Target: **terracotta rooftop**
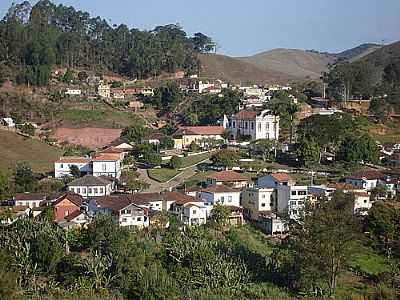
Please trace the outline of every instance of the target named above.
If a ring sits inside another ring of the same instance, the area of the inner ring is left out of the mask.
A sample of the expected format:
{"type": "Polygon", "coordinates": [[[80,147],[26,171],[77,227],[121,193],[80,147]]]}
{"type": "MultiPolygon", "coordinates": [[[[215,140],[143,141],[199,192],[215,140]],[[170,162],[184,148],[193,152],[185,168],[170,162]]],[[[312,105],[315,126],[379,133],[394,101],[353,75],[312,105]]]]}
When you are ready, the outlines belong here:
{"type": "Polygon", "coordinates": [[[364,170],[357,172],[346,178],[351,179],[359,180],[364,179],[371,180],[378,179],[382,179],[384,178],[384,174],[382,172],[375,170],[364,170]]]}
{"type": "Polygon", "coordinates": [[[285,173],[272,173],[271,176],[275,179],[280,182],[283,182],[294,181],[294,180],[289,174],[285,173]]]}
{"type": "Polygon", "coordinates": [[[366,192],[356,192],[355,194],[356,196],[365,197],[369,197],[370,195],[366,192]]]}
{"type": "Polygon", "coordinates": [[[211,193],[227,193],[240,192],[240,190],[231,188],[224,185],[214,185],[202,190],[202,192],[211,193]]]}
{"type": "Polygon", "coordinates": [[[103,154],[101,153],[97,155],[91,160],[94,161],[116,161],[120,160],[120,154],[114,153],[107,153],[103,154]]]}
{"type": "Polygon", "coordinates": [[[46,194],[42,193],[17,193],[14,199],[17,201],[35,201],[42,200],[40,201],[46,200],[46,194]]]}
{"type": "Polygon", "coordinates": [[[85,212],[79,210],[77,211],[75,211],[70,214],[64,218],[65,220],[69,222],[70,221],[71,221],[85,212]]]}
{"type": "Polygon", "coordinates": [[[222,172],[217,172],[212,174],[207,177],[207,179],[211,179],[222,182],[231,182],[244,181],[248,182],[249,181],[248,178],[241,174],[237,172],[233,171],[220,171],[222,172]]]}
{"type": "Polygon", "coordinates": [[[224,133],[225,129],[221,126],[188,126],[184,127],[180,127],[173,135],[174,136],[187,135],[221,135],[224,133]]]}
{"type": "Polygon", "coordinates": [[[55,162],[60,163],[88,163],[92,160],[90,158],[82,157],[77,157],[69,156],[71,157],[65,156],[67,157],[59,157],[61,158],[57,161],[55,162]]]}
{"type": "Polygon", "coordinates": [[[57,205],[63,201],[65,199],[69,200],[70,201],[77,206],[80,207],[82,204],[84,202],[82,197],[78,194],[73,193],[71,192],[67,192],[62,195],[52,204],[53,206],[57,205]]]}
{"type": "Polygon", "coordinates": [[[110,179],[105,176],[96,177],[91,175],[87,175],[85,176],[84,176],[74,180],[67,185],[70,186],[102,186],[107,185],[111,183],[111,179],[110,179]]]}
{"type": "Polygon", "coordinates": [[[120,154],[125,152],[125,150],[120,148],[113,147],[109,147],[105,149],[99,152],[99,153],[104,154],[120,154]]]}
{"type": "Polygon", "coordinates": [[[238,119],[255,119],[258,113],[255,111],[242,110],[235,114],[235,117],[238,119]]]}
{"type": "Polygon", "coordinates": [[[116,213],[120,211],[122,209],[132,204],[130,199],[125,195],[120,195],[116,196],[107,196],[99,197],[96,201],[98,207],[103,208],[111,209],[112,211],[116,213]]]}

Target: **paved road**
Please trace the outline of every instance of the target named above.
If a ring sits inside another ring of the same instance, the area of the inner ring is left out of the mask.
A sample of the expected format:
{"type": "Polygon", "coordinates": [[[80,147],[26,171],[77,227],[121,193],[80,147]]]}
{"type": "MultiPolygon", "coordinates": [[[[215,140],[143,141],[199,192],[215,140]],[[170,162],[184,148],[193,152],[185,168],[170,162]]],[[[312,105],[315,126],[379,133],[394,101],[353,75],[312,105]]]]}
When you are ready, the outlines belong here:
{"type": "MultiPolygon", "coordinates": [[[[140,179],[145,181],[150,184],[150,188],[145,192],[157,192],[166,190],[170,190],[182,184],[189,178],[197,174],[197,163],[196,165],[186,168],[179,174],[174,178],[168,182],[164,183],[161,183],[154,180],[148,177],[147,170],[145,169],[140,169],[136,170],[138,171],[140,175],[140,179]]],[[[207,158],[207,160],[198,163],[198,164],[210,161],[207,158]]]]}

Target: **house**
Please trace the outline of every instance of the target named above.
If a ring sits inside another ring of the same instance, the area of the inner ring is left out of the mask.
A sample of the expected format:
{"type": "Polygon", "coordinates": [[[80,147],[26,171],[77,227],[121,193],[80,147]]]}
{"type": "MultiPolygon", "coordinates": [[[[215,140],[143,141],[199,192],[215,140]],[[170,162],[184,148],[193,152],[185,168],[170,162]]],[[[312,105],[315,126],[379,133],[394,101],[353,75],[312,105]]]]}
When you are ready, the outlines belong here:
{"type": "Polygon", "coordinates": [[[287,221],[274,214],[270,214],[272,215],[260,215],[260,217],[257,224],[265,231],[265,233],[270,235],[283,234],[289,231],[289,225],[287,221]]]}
{"type": "Polygon", "coordinates": [[[237,172],[228,170],[229,171],[226,171],[216,172],[212,174],[207,176],[206,181],[208,185],[222,185],[222,184],[230,187],[240,189],[247,186],[249,182],[249,179],[245,176],[237,172]]]}
{"type": "Polygon", "coordinates": [[[122,138],[118,138],[109,145],[111,147],[116,149],[120,149],[124,151],[124,152],[128,154],[134,150],[134,148],[126,139],[122,138]]]}
{"type": "Polygon", "coordinates": [[[68,88],[64,93],[66,95],[73,96],[77,96],[81,95],[82,91],[79,89],[72,89],[68,88]]]}
{"type": "Polygon", "coordinates": [[[112,147],[107,147],[104,149],[98,152],[98,154],[111,154],[116,156],[119,155],[119,159],[122,160],[123,160],[128,153],[123,149],[118,148],[114,147],[110,146],[112,147]]]}
{"type": "Polygon", "coordinates": [[[308,187],[308,193],[318,199],[318,198],[322,198],[331,199],[332,195],[336,190],[336,188],[331,186],[321,185],[314,185],[308,187]]]}
{"type": "Polygon", "coordinates": [[[122,165],[121,161],[120,154],[113,154],[109,153],[107,154],[99,154],[95,156],[92,160],[92,170],[93,176],[109,176],[113,178],[119,179],[121,175],[121,169],[122,165]]]}
{"type": "Polygon", "coordinates": [[[27,206],[0,206],[0,224],[5,225],[10,225],[20,219],[25,218],[30,216],[31,210],[32,209],[27,206]]]}
{"type": "Polygon", "coordinates": [[[159,211],[159,212],[168,210],[166,205],[164,205],[164,194],[162,193],[134,193],[136,194],[127,195],[127,196],[131,201],[134,204],[140,207],[148,209],[150,211],[159,211]]]}
{"type": "Polygon", "coordinates": [[[46,194],[42,193],[17,193],[13,199],[14,205],[15,206],[26,206],[32,209],[36,207],[40,207],[41,205],[42,204],[46,202],[46,194]]]}
{"type": "Polygon", "coordinates": [[[392,167],[396,168],[400,168],[400,152],[396,152],[392,154],[388,159],[387,164],[392,167]]]}
{"type": "Polygon", "coordinates": [[[53,203],[52,202],[52,207],[54,211],[55,217],[55,221],[58,222],[63,222],[65,218],[75,212],[80,211],[81,206],[83,203],[83,198],[79,195],[74,193],[68,192],[66,193],[65,193],[61,196],[53,203]]]}
{"type": "Polygon", "coordinates": [[[55,178],[63,178],[67,176],[71,176],[71,169],[69,169],[73,166],[77,166],[79,169],[81,173],[81,175],[92,174],[92,170],[91,159],[86,157],[65,156],[67,157],[60,157],[60,159],[54,163],[55,165],[55,178]]]}
{"type": "Polygon", "coordinates": [[[68,184],[68,191],[81,195],[85,199],[92,197],[97,197],[110,195],[114,189],[114,182],[109,177],[103,176],[96,177],[91,175],[86,175],[82,177],[74,180],[68,184]]]}
{"type": "Polygon", "coordinates": [[[125,98],[125,93],[123,89],[120,89],[114,88],[110,90],[110,95],[113,99],[117,99],[122,100],[125,98]]]}
{"type": "Polygon", "coordinates": [[[111,96],[111,90],[109,85],[101,84],[98,87],[98,95],[101,97],[106,98],[110,98],[111,96]]]}
{"type": "Polygon", "coordinates": [[[355,193],[354,194],[354,201],[353,210],[355,214],[363,215],[367,215],[368,214],[368,210],[371,209],[372,205],[371,198],[370,200],[370,195],[366,192],[357,192],[355,193]]]}
{"type": "Polygon", "coordinates": [[[15,127],[16,125],[13,119],[8,117],[4,118],[3,117],[0,121],[0,123],[2,126],[9,127],[15,127]]]}
{"type": "Polygon", "coordinates": [[[229,123],[227,128],[230,134],[230,138],[235,140],[241,137],[248,137],[251,141],[262,139],[274,140],[278,140],[279,136],[279,116],[274,115],[268,110],[264,110],[260,112],[249,110],[240,111],[229,119],[229,123]]]}
{"type": "Polygon", "coordinates": [[[184,126],[186,127],[181,127],[173,134],[174,144],[176,149],[188,149],[192,142],[199,144],[200,146],[204,146],[205,140],[209,139],[221,141],[224,141],[223,135],[225,131],[224,127],[220,126],[184,126]]]}
{"type": "Polygon", "coordinates": [[[358,188],[364,189],[368,191],[370,191],[379,185],[385,184],[384,183],[384,181],[385,177],[383,173],[379,171],[375,170],[363,170],[353,174],[345,179],[345,182],[354,186],[358,188]]]}
{"type": "Polygon", "coordinates": [[[59,222],[58,225],[64,229],[68,230],[69,229],[80,228],[84,227],[92,221],[92,218],[83,210],[79,210],[81,211],[76,211],[65,217],[64,220],[59,222]]]}
{"type": "Polygon", "coordinates": [[[200,198],[212,206],[216,204],[220,204],[226,206],[233,206],[240,207],[240,197],[241,191],[224,185],[212,185],[205,189],[201,190],[200,194],[200,198]]]}
{"type": "Polygon", "coordinates": [[[259,220],[260,216],[265,215],[269,215],[272,213],[277,211],[277,204],[276,193],[274,188],[250,187],[245,189],[242,193],[242,205],[244,209],[244,214],[250,219],[255,221],[259,220]]]}
{"type": "Polygon", "coordinates": [[[279,186],[292,186],[296,184],[296,182],[289,174],[285,173],[274,173],[258,178],[257,183],[258,187],[269,188],[276,188],[279,186]]]}
{"type": "Polygon", "coordinates": [[[288,215],[290,219],[296,220],[300,218],[302,214],[305,207],[305,202],[309,199],[308,186],[302,186],[296,185],[288,186],[281,185],[276,188],[277,194],[277,214],[283,214],[288,215]]]}
{"type": "Polygon", "coordinates": [[[106,196],[94,199],[89,202],[89,211],[95,215],[99,215],[103,214],[112,216],[114,219],[120,226],[133,228],[134,227],[141,228],[145,228],[149,226],[148,209],[140,207],[132,203],[131,199],[125,195],[119,195],[117,196],[106,196]]]}
{"type": "Polygon", "coordinates": [[[187,226],[201,225],[206,223],[207,217],[207,210],[206,203],[202,200],[178,193],[170,193],[166,195],[166,199],[170,200],[175,199],[171,206],[171,213],[177,216],[180,221],[187,226]]]}

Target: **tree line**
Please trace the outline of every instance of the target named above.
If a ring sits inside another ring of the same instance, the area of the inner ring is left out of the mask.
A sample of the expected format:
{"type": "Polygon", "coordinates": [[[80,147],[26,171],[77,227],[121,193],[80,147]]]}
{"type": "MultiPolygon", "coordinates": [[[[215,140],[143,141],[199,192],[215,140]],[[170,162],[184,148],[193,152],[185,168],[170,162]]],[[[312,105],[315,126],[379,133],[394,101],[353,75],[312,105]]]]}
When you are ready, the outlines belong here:
{"type": "Polygon", "coordinates": [[[178,25],[157,26],[153,31],[142,31],[134,28],[130,29],[125,25],[110,25],[106,20],[99,17],[92,17],[87,13],[62,5],[56,5],[47,0],[42,0],[33,6],[27,1],[20,4],[13,4],[10,8],[0,24],[0,63],[3,69],[0,79],[16,79],[20,83],[27,83],[35,85],[47,85],[51,71],[51,67],[55,64],[72,68],[80,67],[92,70],[111,71],[124,75],[140,79],[158,75],[164,72],[174,72],[178,70],[184,70],[190,73],[196,73],[199,67],[197,53],[213,51],[214,44],[211,38],[201,33],[197,33],[192,37],[188,37],[185,31],[178,25]],[[17,70],[17,76],[13,76],[17,70]]]}

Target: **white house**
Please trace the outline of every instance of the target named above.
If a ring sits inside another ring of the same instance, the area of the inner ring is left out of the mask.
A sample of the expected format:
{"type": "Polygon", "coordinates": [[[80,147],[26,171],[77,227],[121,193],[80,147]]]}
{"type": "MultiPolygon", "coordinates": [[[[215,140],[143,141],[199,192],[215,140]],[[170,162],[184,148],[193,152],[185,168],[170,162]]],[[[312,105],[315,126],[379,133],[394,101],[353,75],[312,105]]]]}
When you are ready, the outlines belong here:
{"type": "Polygon", "coordinates": [[[99,176],[103,175],[112,177],[118,179],[120,178],[121,174],[121,164],[120,154],[99,154],[92,159],[92,170],[93,176],[99,176]]]}
{"type": "Polygon", "coordinates": [[[240,197],[241,191],[224,185],[214,185],[202,190],[200,194],[200,198],[212,206],[216,204],[220,204],[226,206],[233,206],[240,207],[240,197]]]}
{"type": "Polygon", "coordinates": [[[79,169],[82,175],[91,174],[92,174],[92,168],[91,159],[86,157],[75,157],[71,156],[67,157],[68,156],[64,157],[60,157],[60,159],[54,163],[55,165],[55,178],[62,178],[67,176],[71,176],[71,166],[77,166],[79,169]]]}
{"type": "Polygon", "coordinates": [[[16,125],[13,119],[8,117],[4,118],[3,117],[0,121],[0,124],[7,127],[15,127],[16,125]]]}
{"type": "Polygon", "coordinates": [[[243,110],[234,115],[230,117],[228,129],[230,133],[232,139],[236,139],[241,136],[248,136],[252,140],[264,139],[273,140],[278,140],[279,136],[279,116],[275,116],[268,110],[264,110],[260,112],[247,110],[243,110]]]}
{"type": "Polygon", "coordinates": [[[370,200],[370,195],[366,192],[357,192],[355,193],[354,194],[354,208],[353,206],[354,212],[355,214],[366,215],[368,214],[368,210],[371,209],[372,205],[371,198],[370,200]]]}
{"type": "Polygon", "coordinates": [[[81,95],[82,91],[79,89],[69,89],[69,88],[65,91],[65,95],[76,96],[77,96],[81,95]]]}
{"type": "Polygon", "coordinates": [[[113,191],[114,187],[114,183],[111,179],[104,176],[95,177],[91,175],[86,175],[73,181],[68,184],[68,190],[75,193],[80,195],[86,199],[92,197],[97,197],[110,195],[113,191]]]}
{"type": "Polygon", "coordinates": [[[279,186],[292,186],[296,184],[295,180],[288,174],[286,173],[273,173],[258,178],[257,182],[257,186],[259,187],[266,188],[276,188],[279,186]]]}
{"type": "Polygon", "coordinates": [[[110,98],[111,94],[111,89],[109,85],[101,84],[98,87],[98,95],[101,97],[106,98],[110,98]]]}
{"type": "Polygon", "coordinates": [[[345,179],[345,182],[354,186],[358,188],[364,189],[368,191],[370,191],[376,187],[381,184],[384,185],[385,183],[384,179],[384,174],[379,171],[375,170],[364,170],[353,174],[345,179]]]}
{"type": "Polygon", "coordinates": [[[285,233],[289,231],[289,228],[287,220],[285,220],[274,214],[270,214],[272,215],[262,215],[259,220],[259,225],[264,229],[266,233],[272,235],[285,233]]]}
{"type": "Polygon", "coordinates": [[[38,207],[43,203],[46,201],[46,194],[42,193],[17,193],[13,199],[15,207],[16,206],[26,206],[32,209],[38,207]]]}
{"type": "Polygon", "coordinates": [[[118,196],[107,196],[94,199],[89,202],[89,212],[94,215],[104,214],[112,216],[117,223],[121,226],[144,228],[149,226],[149,222],[148,213],[147,209],[138,206],[132,203],[130,199],[125,195],[120,195],[118,196]]]}
{"type": "Polygon", "coordinates": [[[179,220],[183,222],[186,226],[200,225],[205,224],[207,219],[207,209],[206,204],[204,201],[185,195],[181,195],[176,201],[172,203],[171,209],[171,213],[175,214],[179,220]]]}
{"type": "Polygon", "coordinates": [[[275,189],[271,188],[250,187],[245,189],[242,193],[242,207],[243,205],[245,215],[251,219],[257,221],[259,220],[261,216],[265,215],[269,215],[277,210],[276,195],[275,189]]]}
{"type": "Polygon", "coordinates": [[[58,224],[61,228],[68,230],[68,229],[81,228],[88,224],[92,221],[92,219],[86,212],[82,210],[79,210],[72,213],[65,217],[64,221],[59,221],[58,224]]]}
{"type": "Polygon", "coordinates": [[[278,214],[286,214],[292,219],[297,219],[301,216],[303,211],[305,207],[305,203],[309,197],[308,190],[308,186],[301,186],[296,185],[292,186],[277,186],[277,210],[278,214]]]}

